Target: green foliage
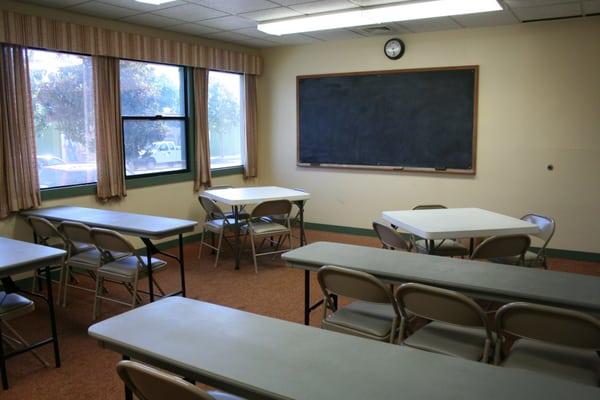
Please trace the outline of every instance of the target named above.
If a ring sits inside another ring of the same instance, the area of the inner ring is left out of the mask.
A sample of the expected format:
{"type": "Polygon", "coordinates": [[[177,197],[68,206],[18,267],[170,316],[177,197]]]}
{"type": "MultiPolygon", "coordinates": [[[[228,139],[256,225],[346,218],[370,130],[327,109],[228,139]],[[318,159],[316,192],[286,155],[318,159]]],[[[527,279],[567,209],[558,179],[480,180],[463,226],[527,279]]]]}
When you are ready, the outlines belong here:
{"type": "Polygon", "coordinates": [[[208,106],[209,138],[209,144],[212,155],[226,156],[240,153],[240,105],[231,96],[225,86],[217,82],[209,84],[208,106]]]}

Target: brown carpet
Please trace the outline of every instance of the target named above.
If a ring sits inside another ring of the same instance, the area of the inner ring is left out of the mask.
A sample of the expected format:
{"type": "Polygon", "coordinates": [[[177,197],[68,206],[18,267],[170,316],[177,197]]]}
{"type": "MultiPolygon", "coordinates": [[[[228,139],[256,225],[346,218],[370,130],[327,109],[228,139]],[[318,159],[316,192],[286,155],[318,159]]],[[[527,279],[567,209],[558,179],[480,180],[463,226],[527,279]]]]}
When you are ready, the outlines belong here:
{"type": "MultiPolygon", "coordinates": [[[[43,368],[31,354],[24,354],[10,359],[7,364],[11,388],[5,392],[0,391],[0,400],[48,399],[74,400],[91,399],[123,399],[122,386],[115,372],[115,365],[120,359],[119,355],[98,347],[95,341],[87,336],[87,328],[91,323],[93,294],[70,288],[67,308],[57,307],[58,326],[62,364],[61,368],[43,368]]],[[[303,322],[303,271],[286,268],[278,258],[273,261],[268,255],[260,260],[259,273],[255,275],[250,256],[246,253],[239,271],[234,271],[231,253],[225,252],[217,269],[213,268],[214,256],[205,251],[201,260],[197,259],[198,244],[186,245],[186,278],[188,297],[202,300],[299,323],[303,322]]],[[[38,301],[36,312],[12,323],[28,340],[50,335],[46,306],[38,301]]],[[[308,231],[309,241],[325,240],[373,246],[379,246],[376,238],[308,231]]],[[[560,260],[550,260],[551,269],[596,275],[600,275],[600,263],[595,263],[560,260]]],[[[172,265],[166,271],[158,275],[158,280],[166,291],[177,290],[179,280],[178,268],[172,265]]],[[[128,309],[118,304],[104,302],[100,319],[105,319],[128,309]]],[[[39,351],[53,365],[51,346],[46,346],[39,351]]],[[[313,273],[312,296],[316,301],[319,297],[318,287],[313,273]]],[[[119,287],[111,285],[109,289],[112,295],[127,294],[119,287]]],[[[320,315],[318,310],[312,314],[311,324],[317,326],[320,315]]],[[[90,279],[82,278],[82,282],[91,287],[90,279]]]]}

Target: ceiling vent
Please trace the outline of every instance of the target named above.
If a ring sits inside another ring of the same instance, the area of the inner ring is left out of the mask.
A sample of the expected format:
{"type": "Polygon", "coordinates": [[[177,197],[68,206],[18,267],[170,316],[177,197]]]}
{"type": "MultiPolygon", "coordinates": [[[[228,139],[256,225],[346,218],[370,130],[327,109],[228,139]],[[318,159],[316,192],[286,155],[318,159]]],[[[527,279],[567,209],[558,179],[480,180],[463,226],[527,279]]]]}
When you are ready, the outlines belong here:
{"type": "Polygon", "coordinates": [[[352,29],[357,33],[358,33],[364,36],[372,36],[389,34],[395,32],[395,30],[388,26],[384,25],[378,25],[374,26],[369,26],[352,29]]]}

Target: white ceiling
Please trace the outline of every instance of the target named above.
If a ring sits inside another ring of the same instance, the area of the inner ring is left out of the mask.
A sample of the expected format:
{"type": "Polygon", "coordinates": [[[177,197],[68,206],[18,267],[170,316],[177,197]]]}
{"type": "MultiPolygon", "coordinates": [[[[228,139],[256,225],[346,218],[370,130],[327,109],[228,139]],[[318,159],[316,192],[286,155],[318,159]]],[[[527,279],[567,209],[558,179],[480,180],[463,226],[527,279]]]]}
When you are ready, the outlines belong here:
{"type": "Polygon", "coordinates": [[[23,0],[26,2],[69,11],[215,39],[253,47],[267,47],[310,43],[322,41],[337,40],[382,34],[417,32],[456,29],[469,27],[511,24],[534,20],[582,16],[600,13],[600,0],[500,0],[505,10],[494,12],[384,24],[389,30],[373,29],[364,27],[323,31],[281,36],[272,36],[256,30],[257,21],[283,18],[407,1],[408,0],[319,0],[315,1],[299,0],[177,0],[157,6],[137,2],[133,0],[23,0]]]}

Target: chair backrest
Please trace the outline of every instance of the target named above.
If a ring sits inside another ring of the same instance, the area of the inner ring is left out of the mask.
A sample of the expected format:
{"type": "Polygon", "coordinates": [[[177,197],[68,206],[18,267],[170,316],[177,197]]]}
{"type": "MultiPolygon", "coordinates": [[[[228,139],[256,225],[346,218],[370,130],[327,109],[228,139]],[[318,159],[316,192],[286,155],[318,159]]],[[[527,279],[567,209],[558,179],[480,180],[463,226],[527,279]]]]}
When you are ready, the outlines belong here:
{"type": "Polygon", "coordinates": [[[219,206],[211,199],[205,196],[200,195],[198,199],[207,216],[207,220],[222,219],[226,219],[225,215],[219,206]]]}
{"type": "Polygon", "coordinates": [[[556,344],[587,349],[600,350],[600,320],[587,314],[572,310],[522,302],[518,302],[505,305],[499,309],[496,315],[496,327],[499,337],[504,337],[506,333],[517,337],[538,340],[556,344]]]}
{"type": "Polygon", "coordinates": [[[384,248],[395,250],[400,250],[409,251],[410,249],[407,243],[400,234],[390,227],[377,222],[372,223],[373,228],[384,248]]]}
{"type": "Polygon", "coordinates": [[[72,242],[92,243],[92,239],[90,234],[91,228],[84,224],[77,222],[64,221],[58,226],[58,230],[65,236],[65,238],[71,242],[70,245],[73,245],[72,242]]]}
{"type": "Polygon", "coordinates": [[[53,239],[57,240],[58,243],[66,248],[68,244],[67,240],[59,230],[49,221],[47,219],[35,216],[29,216],[27,219],[27,223],[29,224],[37,238],[39,243],[45,245],[52,245],[51,240],[53,239]]]}
{"type": "Polygon", "coordinates": [[[292,205],[289,200],[274,200],[272,201],[266,201],[259,204],[253,209],[251,215],[251,219],[263,217],[268,216],[272,216],[277,215],[279,219],[288,219],[291,211],[292,205]]]}
{"type": "Polygon", "coordinates": [[[122,235],[116,231],[100,228],[91,228],[90,234],[93,244],[103,251],[113,252],[120,252],[124,253],[135,254],[136,250],[132,244],[122,235]]]}
{"type": "Polygon", "coordinates": [[[435,204],[428,204],[426,205],[418,205],[414,207],[413,206],[413,210],[421,210],[440,209],[447,209],[447,207],[443,205],[435,204]]]}
{"type": "Polygon", "coordinates": [[[531,223],[537,225],[541,232],[533,235],[544,241],[542,248],[546,248],[547,245],[554,234],[556,225],[554,220],[552,218],[535,214],[527,214],[520,219],[531,223]]]}
{"type": "Polygon", "coordinates": [[[523,257],[528,248],[529,248],[531,239],[526,235],[507,235],[505,236],[493,236],[483,241],[473,252],[470,258],[473,259],[488,259],[504,257],[511,257],[516,256],[523,257]]]}
{"type": "Polygon", "coordinates": [[[415,283],[407,283],[399,286],[396,293],[396,297],[401,314],[404,318],[408,318],[408,312],[432,321],[439,321],[451,324],[457,325],[477,327],[484,327],[487,333],[488,339],[491,339],[491,332],[484,312],[478,304],[470,298],[458,292],[426,285],[415,283]]]}
{"type": "Polygon", "coordinates": [[[317,279],[328,305],[332,305],[331,295],[333,294],[360,300],[376,303],[392,304],[397,315],[399,315],[399,311],[392,293],[389,288],[376,278],[368,273],[335,266],[328,265],[320,268],[317,274],[317,279]]]}
{"type": "Polygon", "coordinates": [[[120,361],[117,365],[117,373],[125,384],[139,400],[214,400],[214,398],[198,387],[178,377],[137,362],[131,361],[120,361]]]}

